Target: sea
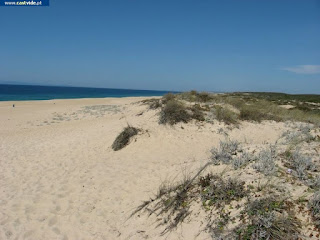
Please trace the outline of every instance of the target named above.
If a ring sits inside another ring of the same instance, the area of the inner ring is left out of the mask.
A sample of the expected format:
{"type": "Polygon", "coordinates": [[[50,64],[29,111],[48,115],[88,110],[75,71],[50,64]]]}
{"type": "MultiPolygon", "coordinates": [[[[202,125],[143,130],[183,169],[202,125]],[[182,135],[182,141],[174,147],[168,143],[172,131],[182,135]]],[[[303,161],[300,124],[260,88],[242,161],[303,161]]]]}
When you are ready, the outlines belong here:
{"type": "Polygon", "coordinates": [[[133,97],[156,96],[162,96],[170,91],[137,90],[125,89],[101,88],[73,87],[53,86],[47,86],[25,85],[16,85],[0,84],[0,101],[12,101],[35,100],[65,99],[88,98],[95,98],[118,97],[116,98],[125,97],[133,97]]]}

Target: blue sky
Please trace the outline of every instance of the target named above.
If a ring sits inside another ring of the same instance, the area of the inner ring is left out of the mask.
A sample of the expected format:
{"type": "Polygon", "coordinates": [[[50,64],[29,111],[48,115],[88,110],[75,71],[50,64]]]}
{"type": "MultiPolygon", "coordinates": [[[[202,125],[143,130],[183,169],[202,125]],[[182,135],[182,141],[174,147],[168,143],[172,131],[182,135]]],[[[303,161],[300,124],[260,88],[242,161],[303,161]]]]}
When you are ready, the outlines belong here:
{"type": "Polygon", "coordinates": [[[47,85],[64,85],[98,87],[165,90],[188,90],[192,89],[210,91],[271,91],[295,93],[320,93],[320,1],[306,0],[237,0],[233,1],[195,0],[98,0],[94,1],[72,0],[64,1],[50,0],[50,7],[0,7],[0,82],[22,82],[47,85]]]}

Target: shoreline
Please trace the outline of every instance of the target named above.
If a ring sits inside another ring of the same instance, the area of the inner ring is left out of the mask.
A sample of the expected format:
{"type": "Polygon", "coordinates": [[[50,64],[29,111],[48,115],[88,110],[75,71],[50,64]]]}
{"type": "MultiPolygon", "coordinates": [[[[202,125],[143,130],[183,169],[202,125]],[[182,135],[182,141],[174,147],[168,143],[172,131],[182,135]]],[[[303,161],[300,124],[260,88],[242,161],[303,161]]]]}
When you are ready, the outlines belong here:
{"type": "Polygon", "coordinates": [[[2,105],[2,103],[7,104],[27,103],[44,103],[49,102],[47,103],[53,102],[57,102],[68,101],[72,102],[81,101],[94,101],[111,100],[130,99],[134,100],[135,99],[140,100],[138,99],[155,98],[160,98],[163,96],[132,96],[134,97],[128,96],[130,97],[113,97],[95,98],[71,98],[59,99],[61,98],[56,99],[52,99],[34,100],[16,100],[4,101],[0,100],[0,105],[2,105]]]}
{"type": "Polygon", "coordinates": [[[163,96],[126,96],[124,97],[100,97],[94,98],[96,97],[78,98],[59,98],[47,99],[23,100],[0,100],[0,104],[3,102],[29,102],[46,101],[56,101],[63,100],[61,101],[70,100],[82,100],[97,99],[95,100],[104,99],[117,99],[134,98],[160,98],[163,96]]]}

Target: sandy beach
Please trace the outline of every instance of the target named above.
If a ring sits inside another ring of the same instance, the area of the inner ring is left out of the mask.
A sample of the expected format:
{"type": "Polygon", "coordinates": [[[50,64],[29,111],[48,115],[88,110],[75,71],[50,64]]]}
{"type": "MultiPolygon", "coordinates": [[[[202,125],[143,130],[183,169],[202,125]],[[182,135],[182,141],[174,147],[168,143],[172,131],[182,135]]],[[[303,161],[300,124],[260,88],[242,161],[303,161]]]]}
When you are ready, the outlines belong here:
{"type": "MultiPolygon", "coordinates": [[[[212,147],[217,147],[220,140],[225,138],[221,128],[228,132],[229,137],[252,146],[265,146],[276,141],[287,128],[283,122],[266,121],[260,124],[245,122],[239,127],[228,130],[228,126],[218,122],[213,123],[194,122],[172,126],[158,125],[157,110],[151,110],[139,102],[146,98],[105,98],[103,99],[84,99],[10,102],[0,102],[0,239],[61,239],[65,240],[94,239],[193,239],[210,239],[208,233],[202,232],[199,236],[199,230],[201,223],[190,221],[169,234],[161,236],[162,229],[155,226],[156,216],[139,215],[129,218],[130,214],[144,201],[156,194],[161,183],[166,180],[176,181],[182,178],[185,172],[191,173],[201,167],[210,157],[212,147]],[[120,151],[113,151],[111,146],[115,138],[128,123],[142,130],[129,145],[120,151]]],[[[218,166],[215,171],[222,171],[224,167],[218,166]]]]}
{"type": "Polygon", "coordinates": [[[1,43],[0,48],[0,240],[248,240],[320,240],[320,1],[272,1],[268,0],[192,1],[76,1],[34,0],[30,1],[0,0],[1,43]]]}

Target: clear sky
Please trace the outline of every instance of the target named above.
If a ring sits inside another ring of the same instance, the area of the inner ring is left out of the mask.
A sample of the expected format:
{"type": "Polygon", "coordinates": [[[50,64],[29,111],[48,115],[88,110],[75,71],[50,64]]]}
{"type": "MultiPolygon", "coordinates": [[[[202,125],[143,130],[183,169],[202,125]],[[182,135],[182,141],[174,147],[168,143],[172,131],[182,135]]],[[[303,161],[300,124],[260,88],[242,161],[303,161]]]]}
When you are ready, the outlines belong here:
{"type": "Polygon", "coordinates": [[[50,7],[0,7],[0,82],[14,82],[50,85],[63,85],[116,88],[167,90],[244,91],[273,91],[295,93],[320,93],[320,0],[222,0],[95,0],[50,0],[50,7]]]}

